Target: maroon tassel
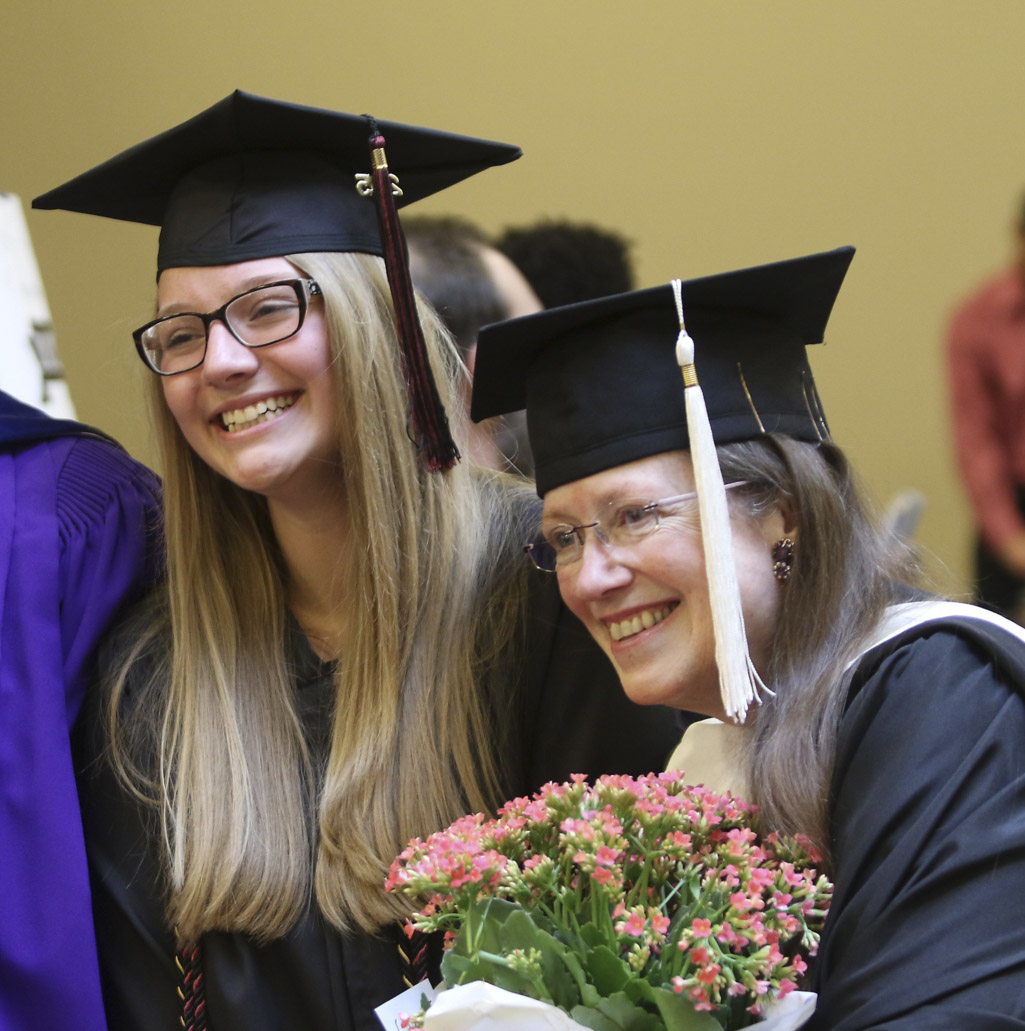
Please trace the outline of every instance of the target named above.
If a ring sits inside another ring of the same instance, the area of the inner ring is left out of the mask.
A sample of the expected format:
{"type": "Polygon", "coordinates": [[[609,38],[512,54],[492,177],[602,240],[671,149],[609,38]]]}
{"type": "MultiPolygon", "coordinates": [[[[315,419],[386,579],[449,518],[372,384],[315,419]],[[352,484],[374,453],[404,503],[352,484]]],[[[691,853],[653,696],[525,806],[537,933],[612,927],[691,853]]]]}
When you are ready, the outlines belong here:
{"type": "Polygon", "coordinates": [[[408,433],[422,455],[428,471],[442,471],[453,467],[461,456],[451,436],[445,411],[439,396],[428,358],[422,330],[417,314],[408,264],[408,252],[398,219],[392,185],[398,183],[390,175],[384,150],[385,140],[378,132],[375,123],[370,118],[373,190],[388,279],[392,295],[404,371],[408,387],[410,407],[408,433]]]}

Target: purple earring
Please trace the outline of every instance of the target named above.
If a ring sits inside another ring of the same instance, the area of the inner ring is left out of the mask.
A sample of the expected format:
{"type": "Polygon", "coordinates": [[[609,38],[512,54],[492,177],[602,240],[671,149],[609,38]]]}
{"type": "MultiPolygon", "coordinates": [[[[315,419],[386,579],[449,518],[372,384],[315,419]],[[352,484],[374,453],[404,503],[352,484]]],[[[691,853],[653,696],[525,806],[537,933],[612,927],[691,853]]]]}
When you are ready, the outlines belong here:
{"type": "Polygon", "coordinates": [[[778,582],[784,583],[788,580],[793,562],[795,547],[794,541],[788,537],[779,539],[772,548],[771,556],[774,561],[773,573],[778,582]]]}

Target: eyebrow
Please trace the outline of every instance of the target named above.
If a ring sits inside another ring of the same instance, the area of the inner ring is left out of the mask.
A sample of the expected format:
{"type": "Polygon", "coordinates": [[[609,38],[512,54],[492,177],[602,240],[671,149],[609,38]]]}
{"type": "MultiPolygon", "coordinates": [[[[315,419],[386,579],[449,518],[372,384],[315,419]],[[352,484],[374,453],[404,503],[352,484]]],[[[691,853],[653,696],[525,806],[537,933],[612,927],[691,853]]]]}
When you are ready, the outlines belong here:
{"type": "MultiPolygon", "coordinates": [[[[240,283],[232,294],[224,303],[255,288],[283,281],[283,276],[263,274],[254,276],[240,283]]],[[[183,303],[174,303],[159,307],[155,313],[156,319],[175,314],[200,314],[196,308],[183,303]]],[[[298,276],[288,277],[284,275],[284,279],[293,278],[301,278],[298,276]]]]}
{"type": "MultiPolygon", "coordinates": [[[[625,500],[640,500],[651,501],[658,500],[656,496],[649,496],[650,492],[614,489],[603,492],[594,499],[594,504],[597,509],[605,509],[612,503],[625,500]]],[[[553,514],[542,513],[542,524],[570,524],[574,521],[567,515],[556,510],[553,514]]]]}

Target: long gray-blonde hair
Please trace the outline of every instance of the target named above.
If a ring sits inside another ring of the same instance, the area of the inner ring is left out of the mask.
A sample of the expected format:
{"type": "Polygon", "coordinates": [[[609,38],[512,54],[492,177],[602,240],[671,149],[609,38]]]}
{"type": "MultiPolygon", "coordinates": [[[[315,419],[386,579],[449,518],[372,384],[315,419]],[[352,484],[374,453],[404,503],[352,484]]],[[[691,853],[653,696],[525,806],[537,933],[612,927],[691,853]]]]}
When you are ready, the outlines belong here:
{"type": "Polygon", "coordinates": [[[754,516],[781,505],[798,529],[792,572],[781,591],[781,604],[767,667],[760,672],[776,694],[763,700],[748,718],[747,776],[753,796],[769,825],[783,831],[804,833],[828,857],[828,797],[839,723],[846,701],[849,677],[844,670],[889,604],[907,597],[921,578],[915,557],[907,545],[881,527],[867,507],[847,459],[836,445],[803,443],[784,436],[772,435],[717,448],[724,481],[745,480],[747,485],[731,492],[731,510],[754,516]]]}
{"type": "MultiPolygon", "coordinates": [[[[113,679],[107,722],[115,766],[135,793],[157,807],[166,862],[168,919],[185,941],[211,929],[249,933],[262,941],[285,933],[312,898],[332,925],[373,931],[405,911],[382,890],[388,863],[411,836],[444,826],[467,808],[486,809],[501,799],[500,770],[488,746],[501,704],[479,688],[480,675],[503,650],[514,649],[526,584],[518,547],[534,511],[529,490],[462,464],[443,474],[426,473],[406,433],[407,400],[383,262],[367,255],[334,253],[291,256],[289,261],[320,284],[334,353],[333,374],[339,400],[339,474],[346,498],[347,538],[341,555],[327,555],[348,600],[346,642],[335,673],[335,717],[326,769],[311,758],[297,714],[285,654],[287,578],[263,497],[239,489],[206,466],[187,445],[153,384],[165,482],[168,585],[113,679]],[[125,685],[142,694],[125,719],[125,685]],[[137,664],[146,668],[145,684],[138,685],[137,664]]],[[[437,318],[425,307],[421,315],[440,394],[449,403],[460,362],[437,318]]],[[[457,442],[466,416],[447,404],[457,442]]]]}

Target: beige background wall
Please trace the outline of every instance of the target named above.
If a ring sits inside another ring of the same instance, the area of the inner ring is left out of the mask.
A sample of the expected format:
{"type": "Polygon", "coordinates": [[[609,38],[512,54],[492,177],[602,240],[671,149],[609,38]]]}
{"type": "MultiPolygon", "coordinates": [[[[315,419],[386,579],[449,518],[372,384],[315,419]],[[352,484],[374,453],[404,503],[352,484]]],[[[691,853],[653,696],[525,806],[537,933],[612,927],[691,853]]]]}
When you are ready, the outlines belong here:
{"type": "MultiPolygon", "coordinates": [[[[878,500],[911,485],[930,499],[919,537],[947,563],[954,587],[961,587],[968,567],[969,518],[950,455],[941,340],[950,305],[1008,255],[1008,226],[1025,179],[1025,143],[1019,118],[1025,89],[1025,5],[1018,0],[861,0],[857,3],[640,1],[520,0],[508,4],[438,0],[433,3],[178,0],[174,3],[46,0],[6,5],[0,33],[0,188],[29,198],[141,139],[185,119],[235,89],[518,142],[527,156],[420,206],[426,211],[463,213],[491,229],[552,214],[602,221],[634,239],[641,286],[853,243],[860,249],[830,325],[829,345],[812,358],[835,437],[848,448],[878,500]]],[[[79,415],[115,434],[143,459],[152,459],[140,388],[143,369],[135,357],[128,332],[147,318],[152,304],[155,231],[80,215],[33,212],[29,220],[79,415]]]]}

